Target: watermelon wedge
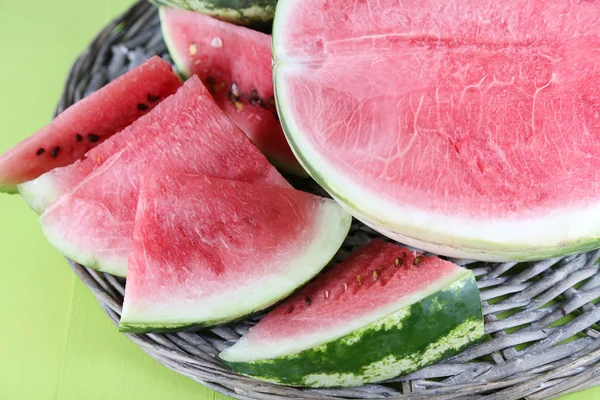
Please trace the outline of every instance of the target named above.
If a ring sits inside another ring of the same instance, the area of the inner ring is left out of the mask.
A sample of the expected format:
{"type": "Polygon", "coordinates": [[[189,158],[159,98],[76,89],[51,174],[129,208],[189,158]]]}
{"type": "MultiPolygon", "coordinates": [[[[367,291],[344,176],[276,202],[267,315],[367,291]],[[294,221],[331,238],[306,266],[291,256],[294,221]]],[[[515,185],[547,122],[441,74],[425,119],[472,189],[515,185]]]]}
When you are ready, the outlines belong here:
{"type": "Polygon", "coordinates": [[[600,246],[600,140],[600,2],[502,0],[488,1],[357,2],[344,0],[281,0],[278,4],[273,33],[275,87],[280,117],[291,145],[307,171],[355,216],[395,240],[440,254],[483,260],[531,260],[585,251],[600,246]]]}
{"type": "Polygon", "coordinates": [[[163,7],[159,10],[164,39],[180,72],[187,76],[198,75],[209,90],[219,105],[238,127],[242,129],[267,157],[275,165],[291,173],[299,175],[306,175],[288,145],[276,112],[273,87],[271,49],[271,39],[269,35],[220,21],[202,14],[174,8],[163,7]]]}
{"type": "Polygon", "coordinates": [[[456,353],[483,336],[483,319],[478,288],[472,272],[435,257],[428,257],[377,238],[284,302],[266,316],[233,346],[222,352],[220,356],[234,371],[263,380],[280,384],[317,387],[356,386],[380,381],[411,372],[456,353]]]}
{"type": "MultiPolygon", "coordinates": [[[[63,195],[42,214],[40,221],[47,240],[66,256],[83,265],[116,275],[125,276],[132,237],[141,176],[152,167],[177,168],[190,172],[251,182],[260,182],[276,186],[289,187],[287,181],[276,171],[243,133],[225,116],[197,77],[192,77],[176,93],[165,100],[152,111],[124,130],[112,140],[105,142],[104,151],[108,146],[112,156],[99,166],[71,192],[63,195]]],[[[102,153],[96,153],[73,169],[95,162],[93,158],[102,157],[102,153]]]]}
{"type": "Polygon", "coordinates": [[[55,168],[71,164],[80,159],[91,149],[124,128],[156,106],[162,100],[175,92],[181,85],[181,81],[169,64],[158,57],[154,57],[145,63],[121,76],[114,81],[73,105],[58,116],[49,124],[5,153],[0,158],[0,191],[15,193],[17,184],[32,180],[55,168]]]}
{"type": "Polygon", "coordinates": [[[157,5],[171,6],[190,10],[198,12],[226,21],[240,25],[245,25],[260,28],[269,28],[274,16],[277,0],[151,0],[157,5]]]}
{"type": "Polygon", "coordinates": [[[141,186],[128,272],[126,290],[119,330],[127,332],[156,332],[220,324],[265,308],[283,298],[317,274],[332,258],[343,242],[350,228],[351,217],[332,200],[291,189],[180,173],[147,174],[141,186]]]}

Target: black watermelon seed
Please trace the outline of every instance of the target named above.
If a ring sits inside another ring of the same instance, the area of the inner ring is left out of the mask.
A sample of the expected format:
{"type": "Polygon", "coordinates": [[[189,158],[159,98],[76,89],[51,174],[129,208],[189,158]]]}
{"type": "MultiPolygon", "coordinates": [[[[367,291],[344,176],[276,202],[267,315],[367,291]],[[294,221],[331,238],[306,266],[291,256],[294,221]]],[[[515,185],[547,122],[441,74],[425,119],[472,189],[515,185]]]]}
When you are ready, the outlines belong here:
{"type": "Polygon", "coordinates": [[[83,140],[83,136],[79,134],[76,134],[76,138],[77,142],[82,142],[83,140]]]}
{"type": "Polygon", "coordinates": [[[142,103],[139,103],[137,106],[138,110],[143,111],[148,109],[149,107],[146,105],[142,103]]]}
{"type": "Polygon", "coordinates": [[[53,148],[50,155],[51,155],[52,158],[56,158],[58,155],[60,151],[60,147],[56,146],[58,147],[53,148]]]}
{"type": "Polygon", "coordinates": [[[100,137],[97,135],[93,134],[89,134],[87,137],[90,142],[94,143],[98,141],[99,141],[100,137]]]}
{"type": "Polygon", "coordinates": [[[210,76],[209,75],[206,79],[206,83],[210,84],[211,85],[217,84],[216,83],[216,79],[214,77],[210,76]]]}
{"type": "Polygon", "coordinates": [[[43,154],[44,154],[45,150],[44,148],[39,148],[36,153],[37,156],[39,156],[43,154]]]}
{"type": "Polygon", "coordinates": [[[159,100],[160,98],[160,96],[154,96],[150,94],[148,94],[147,98],[149,102],[155,102],[159,100]]]}

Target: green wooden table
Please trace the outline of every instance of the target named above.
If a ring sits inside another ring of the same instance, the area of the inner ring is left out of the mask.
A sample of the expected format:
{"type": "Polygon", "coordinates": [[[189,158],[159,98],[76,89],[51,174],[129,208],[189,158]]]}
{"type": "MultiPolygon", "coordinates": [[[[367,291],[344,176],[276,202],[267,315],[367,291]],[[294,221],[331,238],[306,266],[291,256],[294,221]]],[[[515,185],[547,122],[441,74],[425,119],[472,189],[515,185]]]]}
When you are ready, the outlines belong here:
{"type": "MultiPolygon", "coordinates": [[[[96,302],[90,291],[78,281],[62,257],[47,244],[41,234],[36,217],[17,196],[0,195],[0,243],[2,254],[0,284],[0,400],[90,400],[227,399],[222,396],[161,366],[117,331],[96,302]]],[[[132,0],[64,0],[44,1],[0,0],[0,90],[0,151],[4,151],[49,121],[70,64],[103,25],[131,4],[132,0]]],[[[600,388],[564,397],[569,400],[600,399],[600,388]]]]}

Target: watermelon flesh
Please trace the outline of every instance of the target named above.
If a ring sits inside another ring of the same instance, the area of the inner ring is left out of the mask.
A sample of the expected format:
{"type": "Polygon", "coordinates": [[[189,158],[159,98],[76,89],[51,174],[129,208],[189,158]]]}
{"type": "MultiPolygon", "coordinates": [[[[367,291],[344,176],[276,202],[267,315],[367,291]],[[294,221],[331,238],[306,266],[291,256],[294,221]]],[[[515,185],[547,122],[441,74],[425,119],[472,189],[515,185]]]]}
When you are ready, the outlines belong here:
{"type": "Polygon", "coordinates": [[[171,65],[156,56],[141,65],[126,73],[109,84],[71,106],[43,128],[0,156],[0,191],[16,193],[16,185],[34,179],[55,168],[71,164],[80,159],[91,149],[124,128],[156,106],[162,100],[175,92],[181,85],[181,80],[172,70],[171,65]]]}
{"type": "Polygon", "coordinates": [[[219,324],[265,308],[286,296],[318,273],[334,255],[348,233],[352,218],[332,200],[287,188],[212,178],[201,175],[159,171],[145,175],[140,191],[120,330],[128,332],[153,332],[219,324]]]}
{"type": "Polygon", "coordinates": [[[198,75],[209,90],[219,105],[237,126],[241,128],[268,158],[276,165],[289,172],[301,175],[306,174],[294,156],[284,136],[275,108],[271,61],[271,37],[265,34],[218,20],[202,14],[174,8],[162,7],[160,12],[163,35],[178,69],[187,76],[198,75]]]}
{"type": "Polygon", "coordinates": [[[308,172],[359,219],[397,240],[441,254],[485,260],[529,260],[588,250],[600,246],[600,158],[600,95],[600,3],[566,1],[469,1],[440,3],[436,1],[359,3],[345,0],[281,0],[274,26],[275,77],[279,110],[289,140],[308,172]]]}
{"type": "Polygon", "coordinates": [[[344,262],[333,268],[274,309],[233,346],[221,353],[220,357],[236,371],[268,381],[292,385],[323,387],[330,386],[350,386],[379,381],[410,372],[457,352],[483,335],[483,319],[477,285],[471,272],[436,257],[427,257],[394,244],[376,238],[344,262]]]}
{"type": "Polygon", "coordinates": [[[103,149],[73,168],[78,168],[105,155],[100,151],[107,151],[107,159],[71,192],[63,195],[43,213],[40,219],[45,238],[67,257],[83,265],[116,275],[125,276],[133,231],[140,179],[151,167],[180,168],[186,171],[250,182],[260,182],[276,186],[289,187],[288,183],[264,157],[249,140],[221,111],[197,77],[192,77],[176,93],[157,106],[153,111],[137,121],[106,143],[103,149]]]}

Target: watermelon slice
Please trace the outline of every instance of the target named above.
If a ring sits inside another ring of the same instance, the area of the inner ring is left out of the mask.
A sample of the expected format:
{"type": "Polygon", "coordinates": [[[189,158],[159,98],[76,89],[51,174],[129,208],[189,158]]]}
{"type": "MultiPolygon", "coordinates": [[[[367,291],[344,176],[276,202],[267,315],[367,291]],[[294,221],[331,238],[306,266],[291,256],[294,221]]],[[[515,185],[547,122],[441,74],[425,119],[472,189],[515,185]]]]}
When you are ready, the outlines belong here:
{"type": "Polygon", "coordinates": [[[190,10],[198,12],[226,21],[240,25],[245,25],[260,28],[269,28],[274,16],[277,0],[150,0],[157,5],[171,6],[190,10]]]}
{"type": "Polygon", "coordinates": [[[286,171],[301,175],[307,175],[290,149],[283,132],[275,108],[271,61],[271,37],[265,34],[217,20],[208,16],[184,10],[162,7],[160,12],[163,34],[173,59],[181,72],[188,76],[196,74],[200,77],[219,105],[237,126],[241,128],[273,163],[286,171]]]}
{"type": "Polygon", "coordinates": [[[309,173],[358,218],[396,240],[440,254],[484,260],[530,260],[584,251],[600,246],[600,140],[600,2],[545,1],[480,1],[360,2],[344,0],[280,0],[273,30],[276,91],[280,115],[289,141],[309,173]]]}
{"type": "Polygon", "coordinates": [[[84,157],[87,151],[101,143],[109,137],[124,128],[156,106],[160,101],[172,94],[181,86],[181,81],[173,71],[171,65],[158,57],[154,57],[145,63],[121,76],[114,81],[73,105],[58,116],[51,123],[0,156],[0,191],[12,193],[16,192],[16,185],[33,179],[55,168],[71,164],[84,157]]]}
{"type": "Polygon", "coordinates": [[[318,273],[329,261],[340,247],[350,228],[351,217],[332,200],[291,189],[171,172],[146,175],[140,191],[120,330],[128,332],[153,332],[220,324],[265,308],[286,296],[318,273]]]}
{"type": "Polygon", "coordinates": [[[237,343],[219,355],[234,371],[260,379],[280,384],[317,387],[354,386],[380,381],[411,372],[456,353],[483,336],[483,319],[478,288],[472,272],[435,257],[427,257],[396,245],[376,239],[284,302],[266,316],[237,343]]]}
{"type": "MultiPolygon", "coordinates": [[[[40,219],[44,234],[50,242],[66,256],[83,265],[116,275],[125,276],[132,237],[141,176],[151,167],[180,168],[186,171],[250,182],[260,182],[276,186],[289,187],[287,182],[252,144],[246,136],[225,116],[197,77],[191,77],[177,93],[157,106],[152,112],[141,118],[105,144],[101,150],[113,155],[98,167],[70,193],[65,194],[44,212],[40,219]]],[[[78,168],[94,162],[95,157],[104,157],[101,151],[72,168],[78,168]]]]}

